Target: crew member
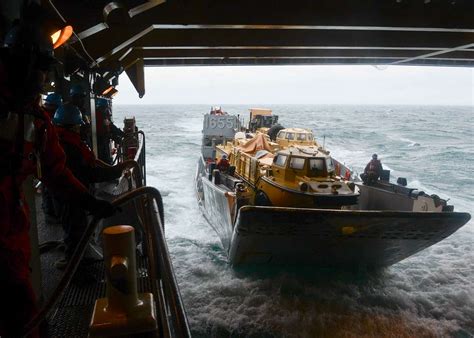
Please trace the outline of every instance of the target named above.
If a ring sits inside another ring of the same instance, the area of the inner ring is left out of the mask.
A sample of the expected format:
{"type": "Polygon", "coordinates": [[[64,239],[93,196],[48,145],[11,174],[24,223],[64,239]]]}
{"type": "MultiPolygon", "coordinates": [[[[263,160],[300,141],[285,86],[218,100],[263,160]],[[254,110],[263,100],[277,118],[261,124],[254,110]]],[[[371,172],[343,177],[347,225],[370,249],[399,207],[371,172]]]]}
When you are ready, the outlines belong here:
{"type": "Polygon", "coordinates": [[[230,166],[228,159],[226,154],[223,154],[221,158],[217,164],[217,169],[222,172],[227,172],[230,166]]]}
{"type": "Polygon", "coordinates": [[[86,114],[85,103],[86,92],[83,87],[79,84],[76,84],[71,87],[69,92],[70,98],[70,103],[78,107],[81,112],[81,113],[85,123],[90,122],[90,117],[86,114]]]}
{"type": "Polygon", "coordinates": [[[81,127],[81,137],[91,148],[92,144],[92,137],[91,120],[90,116],[85,108],[85,104],[86,92],[80,84],[76,84],[71,87],[69,92],[70,98],[70,102],[78,108],[81,112],[84,123],[81,127]]]}
{"type": "MultiPolygon", "coordinates": [[[[22,185],[27,176],[34,174],[53,191],[59,193],[66,199],[74,200],[98,217],[111,215],[114,211],[113,206],[108,202],[95,199],[87,190],[72,174],[65,164],[66,160],[64,153],[58,142],[57,135],[47,115],[40,106],[40,92],[45,80],[48,69],[54,60],[51,40],[48,34],[44,34],[38,21],[40,5],[33,2],[22,12],[22,20],[8,33],[0,50],[0,216],[0,337],[19,337],[23,335],[21,330],[32,318],[37,310],[36,302],[29,275],[30,244],[29,239],[29,212],[22,190],[22,185]]],[[[37,336],[36,330],[32,335],[37,336]]]]}
{"type": "Polygon", "coordinates": [[[364,183],[368,185],[374,184],[382,174],[383,170],[383,168],[381,162],[378,158],[377,154],[373,154],[372,157],[371,161],[367,164],[361,177],[364,183]]]}
{"type": "Polygon", "coordinates": [[[63,101],[61,95],[56,93],[49,93],[45,99],[44,98],[43,108],[47,113],[50,118],[51,120],[59,106],[63,105],[63,101]]]}
{"type": "MultiPolygon", "coordinates": [[[[56,223],[58,214],[54,205],[52,195],[47,187],[42,186],[41,190],[42,196],[42,209],[45,215],[45,220],[49,223],[56,223]]],[[[52,119],[58,107],[62,105],[62,98],[60,94],[56,93],[50,93],[44,100],[43,104],[43,108],[48,115],[48,117],[52,119]]]]}
{"type": "MultiPolygon", "coordinates": [[[[53,121],[56,127],[60,143],[64,150],[66,155],[66,165],[85,187],[89,187],[91,183],[107,181],[120,177],[124,169],[128,168],[135,162],[131,161],[126,161],[116,166],[98,166],[97,161],[94,154],[84,141],[80,138],[80,129],[84,122],[80,111],[74,104],[65,104],[56,111],[53,121]]],[[[59,199],[58,203],[61,207],[61,222],[63,226],[65,236],[64,240],[66,247],[65,254],[65,258],[56,262],[55,266],[60,269],[65,268],[73,253],[77,244],[81,238],[87,225],[87,216],[84,210],[77,203],[66,201],[59,199]]]]}
{"type": "Polygon", "coordinates": [[[96,122],[97,144],[98,158],[108,164],[112,164],[111,152],[110,147],[110,140],[107,123],[106,122],[106,110],[108,107],[108,103],[106,99],[100,98],[96,98],[96,122]]]}
{"type": "Polygon", "coordinates": [[[111,139],[116,143],[121,143],[125,133],[116,126],[114,124],[112,120],[112,114],[110,109],[108,100],[103,98],[97,98],[96,101],[97,130],[98,158],[107,163],[108,164],[112,164],[111,149],[111,139]]]}
{"type": "Polygon", "coordinates": [[[106,125],[110,135],[110,137],[113,141],[117,143],[121,143],[122,139],[125,137],[125,133],[113,123],[112,112],[110,108],[111,107],[108,107],[105,112],[106,118],[106,125]]]}

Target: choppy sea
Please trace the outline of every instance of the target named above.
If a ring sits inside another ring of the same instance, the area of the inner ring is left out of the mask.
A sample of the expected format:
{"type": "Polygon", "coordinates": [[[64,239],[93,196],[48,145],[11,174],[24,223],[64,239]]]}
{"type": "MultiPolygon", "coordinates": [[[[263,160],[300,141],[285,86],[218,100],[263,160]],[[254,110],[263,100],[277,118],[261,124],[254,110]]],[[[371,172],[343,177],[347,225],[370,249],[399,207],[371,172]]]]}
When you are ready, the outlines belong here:
{"type": "MultiPolygon", "coordinates": [[[[138,127],[147,133],[147,182],[161,191],[164,199],[166,235],[174,267],[194,337],[408,337],[437,336],[474,337],[474,224],[472,220],[449,238],[399,263],[376,273],[369,274],[291,269],[280,270],[267,268],[234,270],[226,263],[226,255],[218,238],[201,214],[196,201],[193,185],[196,164],[199,157],[203,114],[209,111],[210,105],[123,105],[114,107],[115,123],[120,126],[124,116],[136,116],[138,127]]],[[[377,153],[384,167],[390,169],[392,178],[407,177],[408,185],[450,200],[457,211],[474,212],[474,107],[414,106],[286,105],[259,105],[253,106],[270,107],[284,126],[312,128],[319,142],[324,142],[334,157],[344,162],[356,171],[361,172],[373,153],[377,153]]],[[[227,111],[248,118],[248,105],[230,105],[222,107],[227,111]]]]}

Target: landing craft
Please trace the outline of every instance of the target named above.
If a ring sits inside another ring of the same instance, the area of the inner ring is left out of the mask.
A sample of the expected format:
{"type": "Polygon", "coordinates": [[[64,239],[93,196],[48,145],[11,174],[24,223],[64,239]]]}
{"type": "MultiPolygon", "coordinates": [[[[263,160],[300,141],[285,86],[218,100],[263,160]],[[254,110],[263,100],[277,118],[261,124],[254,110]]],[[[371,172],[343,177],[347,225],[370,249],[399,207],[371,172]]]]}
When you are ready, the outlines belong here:
{"type": "MultiPolygon", "coordinates": [[[[38,18],[47,19],[42,26],[54,39],[55,56],[59,62],[51,72],[43,93],[56,92],[67,98],[69,87],[80,83],[86,89],[87,114],[92,117],[93,147],[97,154],[95,127],[95,97],[112,98],[116,94],[119,76],[125,72],[141,98],[145,95],[144,66],[260,65],[350,65],[355,64],[378,65],[457,66],[472,67],[474,62],[472,33],[474,28],[472,4],[468,1],[385,1],[375,2],[344,0],[335,5],[332,0],[315,1],[299,0],[289,2],[259,1],[204,1],[189,2],[154,0],[131,0],[112,2],[108,0],[83,1],[67,0],[32,1],[4,0],[0,2],[0,38],[4,37],[13,22],[20,18],[27,23],[35,23],[38,18]],[[20,6],[26,2],[39,3],[47,14],[20,17],[20,6]]],[[[138,165],[129,178],[122,177],[118,186],[114,183],[98,193],[107,194],[114,191],[122,196],[113,203],[130,205],[115,219],[106,221],[113,225],[141,222],[146,219],[147,229],[152,232],[143,248],[148,252],[140,263],[139,286],[152,291],[157,303],[158,331],[151,335],[185,337],[190,335],[185,313],[161,229],[163,212],[158,193],[150,188],[139,188],[146,183],[144,135],[138,132],[139,143],[124,147],[121,156],[137,159],[138,165]]],[[[79,283],[81,294],[69,282],[85,248],[83,241],[60,285],[49,300],[41,303],[41,313],[22,330],[25,334],[42,322],[48,320],[51,336],[87,336],[96,296],[104,296],[103,278],[93,285],[79,283]]],[[[47,297],[50,285],[41,283],[40,271],[45,277],[50,275],[45,266],[40,266],[39,249],[44,249],[35,240],[36,213],[34,198],[30,198],[33,254],[32,266],[35,289],[38,300],[47,297]]],[[[240,207],[241,222],[261,216],[265,219],[265,207],[240,207]]],[[[353,222],[344,226],[338,236],[350,240],[364,229],[353,222]]],[[[410,235],[421,244],[427,241],[414,228],[410,235]]],[[[436,222],[443,228],[443,218],[450,212],[436,212],[436,222]]],[[[292,209],[281,209],[286,216],[291,216],[292,209]]],[[[331,216],[332,210],[322,210],[321,215],[331,216]]],[[[401,234],[394,231],[391,235],[394,241],[401,234]]],[[[99,264],[100,277],[105,275],[103,266],[99,264]]],[[[373,211],[358,212],[371,215],[373,211]]],[[[33,196],[30,188],[26,195],[33,196]]]]}
{"type": "Polygon", "coordinates": [[[276,142],[271,142],[268,135],[258,131],[243,138],[236,131],[241,129],[238,117],[225,114],[215,116],[207,114],[204,118],[202,151],[195,179],[198,202],[205,217],[218,234],[232,264],[237,265],[247,264],[310,265],[317,267],[361,268],[380,268],[394,264],[446,238],[470,220],[470,214],[453,211],[453,207],[435,195],[430,196],[418,190],[389,182],[389,171],[385,171],[381,180],[372,185],[366,185],[352,177],[349,169],[331,156],[329,151],[318,145],[311,131],[297,128],[282,129],[277,133],[276,142]],[[229,159],[230,168],[220,171],[217,164],[222,158],[229,159]]]}

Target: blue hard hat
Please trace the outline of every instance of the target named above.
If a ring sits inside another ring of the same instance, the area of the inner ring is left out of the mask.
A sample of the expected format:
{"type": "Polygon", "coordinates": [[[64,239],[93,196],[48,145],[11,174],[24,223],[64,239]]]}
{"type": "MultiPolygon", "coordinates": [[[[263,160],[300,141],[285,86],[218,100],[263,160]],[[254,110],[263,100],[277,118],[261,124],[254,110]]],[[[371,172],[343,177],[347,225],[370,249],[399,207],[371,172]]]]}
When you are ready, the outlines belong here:
{"type": "Polygon", "coordinates": [[[108,107],[108,100],[103,98],[97,98],[96,101],[96,107],[108,107]]]}
{"type": "Polygon", "coordinates": [[[46,103],[57,106],[58,107],[62,105],[62,98],[60,94],[56,93],[52,93],[48,94],[44,101],[46,103]]]}
{"type": "Polygon", "coordinates": [[[56,125],[60,125],[64,126],[69,125],[83,125],[84,123],[81,112],[78,107],[72,104],[66,104],[61,106],[57,109],[53,118],[53,123],[56,125]]]}
{"type": "Polygon", "coordinates": [[[84,89],[81,85],[77,84],[75,85],[74,85],[70,88],[70,92],[69,93],[71,97],[76,96],[85,97],[86,95],[86,93],[84,89]]]}

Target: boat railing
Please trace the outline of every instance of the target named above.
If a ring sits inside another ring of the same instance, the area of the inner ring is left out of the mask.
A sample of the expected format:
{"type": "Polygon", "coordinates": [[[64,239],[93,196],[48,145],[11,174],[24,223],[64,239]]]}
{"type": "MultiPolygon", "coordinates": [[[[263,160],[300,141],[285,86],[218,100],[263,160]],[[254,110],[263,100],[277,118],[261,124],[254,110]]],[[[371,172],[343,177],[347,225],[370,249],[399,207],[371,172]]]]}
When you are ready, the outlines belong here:
{"type": "Polygon", "coordinates": [[[235,161],[236,173],[243,179],[253,184],[255,184],[258,179],[260,175],[258,168],[258,163],[257,159],[248,154],[241,152],[237,152],[235,155],[235,161]]]}
{"type": "MultiPolygon", "coordinates": [[[[164,337],[190,337],[190,332],[183,303],[171,262],[164,232],[163,204],[161,196],[158,190],[152,187],[141,187],[123,194],[112,202],[115,207],[122,208],[132,205],[135,209],[139,219],[139,225],[144,234],[144,238],[148,275],[158,314],[158,331],[155,336],[164,337]]],[[[30,333],[42,322],[47,318],[48,314],[52,312],[71,282],[92,236],[95,232],[100,220],[95,217],[87,227],[72,256],[58,285],[53,293],[39,312],[24,328],[23,333],[26,337],[30,333]]]]}

